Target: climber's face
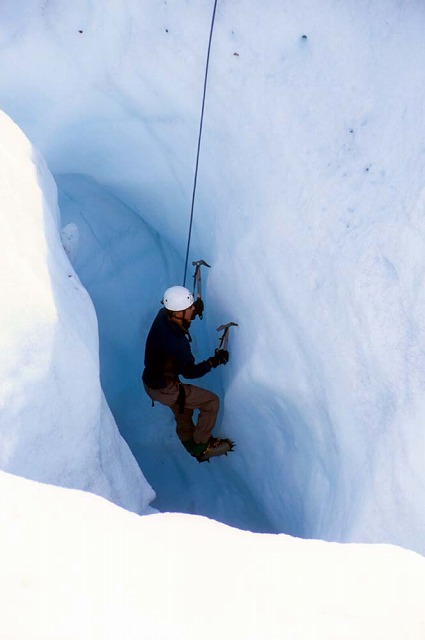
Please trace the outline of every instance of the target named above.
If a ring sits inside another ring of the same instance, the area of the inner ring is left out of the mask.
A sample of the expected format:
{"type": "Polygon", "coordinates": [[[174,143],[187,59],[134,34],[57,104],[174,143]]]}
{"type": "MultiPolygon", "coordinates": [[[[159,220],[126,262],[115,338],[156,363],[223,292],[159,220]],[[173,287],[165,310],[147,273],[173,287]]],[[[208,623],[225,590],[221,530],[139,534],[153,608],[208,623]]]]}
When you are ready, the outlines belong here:
{"type": "Polygon", "coordinates": [[[192,303],[192,305],[186,309],[182,311],[174,312],[172,319],[178,324],[186,329],[188,329],[192,320],[194,316],[195,311],[195,307],[192,303]]]}

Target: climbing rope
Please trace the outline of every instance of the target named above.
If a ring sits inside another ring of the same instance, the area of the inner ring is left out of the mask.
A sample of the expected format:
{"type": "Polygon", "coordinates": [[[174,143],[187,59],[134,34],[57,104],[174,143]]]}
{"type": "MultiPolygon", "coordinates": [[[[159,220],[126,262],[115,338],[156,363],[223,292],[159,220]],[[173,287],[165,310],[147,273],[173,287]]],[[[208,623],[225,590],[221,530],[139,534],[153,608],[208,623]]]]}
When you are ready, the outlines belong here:
{"type": "Polygon", "coordinates": [[[196,159],[193,188],[192,197],[190,219],[186,252],[185,265],[184,271],[183,286],[185,286],[186,282],[188,262],[193,224],[194,210],[194,206],[196,191],[198,171],[200,152],[203,124],[205,104],[210,55],[213,31],[217,4],[217,0],[215,0],[211,22],[205,71],[204,79],[203,94],[201,112],[196,159]]]}

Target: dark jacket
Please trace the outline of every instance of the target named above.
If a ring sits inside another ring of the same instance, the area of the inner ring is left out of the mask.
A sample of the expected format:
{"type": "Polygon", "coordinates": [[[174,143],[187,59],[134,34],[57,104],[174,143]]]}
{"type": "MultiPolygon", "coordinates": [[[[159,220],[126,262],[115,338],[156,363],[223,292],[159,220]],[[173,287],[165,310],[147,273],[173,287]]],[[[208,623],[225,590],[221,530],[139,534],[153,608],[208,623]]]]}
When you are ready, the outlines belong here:
{"type": "Polygon", "coordinates": [[[206,360],[196,364],[191,351],[188,332],[170,319],[165,309],[161,309],[157,315],[150,329],[146,342],[144,363],[145,367],[142,377],[144,384],[153,389],[160,389],[165,387],[180,375],[186,378],[191,379],[200,377],[211,371],[211,367],[206,360]]]}

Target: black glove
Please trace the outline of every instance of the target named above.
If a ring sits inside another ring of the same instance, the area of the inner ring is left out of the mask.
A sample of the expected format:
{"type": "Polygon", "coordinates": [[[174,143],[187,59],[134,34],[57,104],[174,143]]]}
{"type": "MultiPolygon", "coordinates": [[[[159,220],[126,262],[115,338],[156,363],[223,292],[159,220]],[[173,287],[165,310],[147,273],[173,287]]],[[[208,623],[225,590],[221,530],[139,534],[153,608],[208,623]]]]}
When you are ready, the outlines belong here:
{"type": "Polygon", "coordinates": [[[198,314],[201,320],[203,316],[204,307],[204,304],[201,298],[198,298],[193,302],[195,309],[193,317],[195,318],[198,314]]]}
{"type": "Polygon", "coordinates": [[[220,349],[216,349],[214,355],[207,360],[208,364],[213,368],[215,368],[220,365],[222,364],[226,364],[229,360],[229,352],[226,350],[220,349]]]}

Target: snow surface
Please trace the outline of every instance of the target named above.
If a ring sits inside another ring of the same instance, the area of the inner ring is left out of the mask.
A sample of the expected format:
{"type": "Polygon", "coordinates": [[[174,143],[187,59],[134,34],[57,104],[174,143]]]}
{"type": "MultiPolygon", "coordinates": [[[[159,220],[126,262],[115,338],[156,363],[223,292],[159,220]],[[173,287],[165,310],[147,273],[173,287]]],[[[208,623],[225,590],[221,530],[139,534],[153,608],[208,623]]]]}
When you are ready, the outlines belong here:
{"type": "MultiPolygon", "coordinates": [[[[0,468],[36,480],[89,490],[142,514],[155,496],[116,429],[114,418],[157,495],[157,509],[207,515],[240,528],[340,541],[391,542],[425,554],[425,431],[423,427],[425,378],[424,123],[424,4],[397,0],[297,2],[270,0],[264,4],[234,0],[218,3],[190,260],[204,258],[214,267],[205,273],[206,315],[194,330],[194,350],[202,360],[217,346],[216,326],[232,319],[240,324],[231,337],[231,362],[202,381],[222,395],[223,407],[217,432],[237,440],[237,451],[226,459],[199,466],[185,452],[174,435],[172,421],[165,408],[151,409],[140,384],[144,338],[166,287],[182,280],[211,2],[111,0],[75,2],[30,0],[20,5],[8,0],[0,4],[0,105],[42,153],[59,189],[61,248],[55,186],[42,158],[4,114],[1,118],[2,314],[0,382],[0,468]],[[91,297],[99,322],[100,378],[113,418],[99,384],[97,328],[91,297]]],[[[388,586],[375,606],[387,608],[387,624],[342,609],[341,619],[332,607],[342,589],[335,589],[327,602],[318,577],[294,591],[295,611],[320,608],[323,637],[349,637],[357,622],[364,625],[357,637],[424,637],[419,604],[424,599],[422,558],[387,547],[343,547],[233,531],[207,521],[175,515],[141,518],[125,513],[123,528],[161,522],[164,538],[181,525],[206,539],[225,530],[222,554],[249,539],[252,563],[264,539],[298,548],[306,563],[321,563],[337,549],[347,557],[346,579],[355,570],[358,550],[377,566],[377,579],[388,586]],[[399,558],[401,573],[414,571],[415,580],[390,581],[399,558]],[[396,623],[397,601],[403,605],[396,623]]],[[[272,601],[298,582],[299,567],[282,561],[280,548],[272,555],[277,571],[258,590],[272,601]]],[[[130,583],[121,592],[125,614],[137,616],[130,583]]],[[[288,637],[297,637],[299,619],[287,612],[288,637]]],[[[186,559],[192,595],[200,573],[186,559]]],[[[203,621],[217,595],[210,591],[201,608],[203,621]]],[[[274,619],[264,637],[276,637],[283,621],[274,619]]],[[[157,579],[170,570],[155,553],[157,579]]],[[[363,580],[346,602],[368,593],[363,580]]],[[[255,624],[265,624],[267,608],[259,608],[255,624]]],[[[237,607],[254,592],[249,585],[237,600],[237,607]]],[[[184,635],[185,623],[177,616],[174,627],[184,635]]],[[[78,588],[71,581],[68,594],[77,599],[78,588]]],[[[146,539],[146,554],[154,554],[155,544],[146,539]]],[[[159,612],[154,596],[145,609],[159,612]]],[[[77,503],[97,499],[78,494],[77,503]]],[[[57,491],[33,486],[29,492],[57,491]]],[[[84,534],[70,515],[77,536],[84,534]]]]}
{"type": "Polygon", "coordinates": [[[179,514],[159,514],[140,517],[90,494],[33,483],[1,472],[0,481],[3,492],[0,525],[2,540],[0,548],[1,571],[0,594],[3,603],[0,627],[0,637],[27,640],[34,638],[150,638],[161,639],[230,638],[237,640],[277,639],[354,640],[369,638],[376,640],[423,640],[425,629],[423,599],[425,592],[425,558],[397,547],[365,545],[344,545],[300,540],[286,536],[243,532],[204,518],[179,514]]]}

